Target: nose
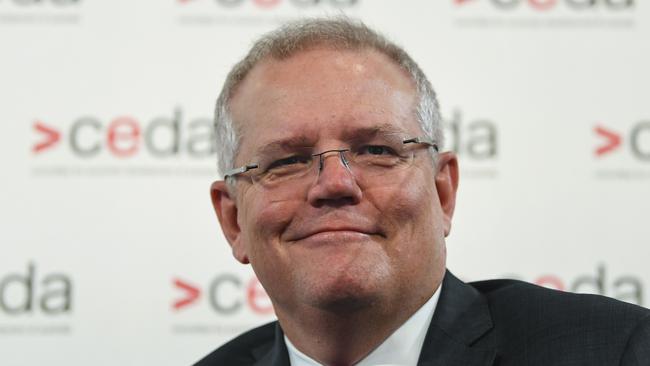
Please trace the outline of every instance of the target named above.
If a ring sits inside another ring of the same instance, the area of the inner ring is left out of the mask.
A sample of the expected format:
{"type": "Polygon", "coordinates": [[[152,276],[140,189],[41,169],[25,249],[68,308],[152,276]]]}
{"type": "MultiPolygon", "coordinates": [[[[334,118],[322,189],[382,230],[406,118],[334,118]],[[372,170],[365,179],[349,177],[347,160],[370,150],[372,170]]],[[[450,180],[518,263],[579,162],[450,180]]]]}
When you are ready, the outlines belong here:
{"type": "Polygon", "coordinates": [[[358,204],[362,197],[362,192],[354,176],[350,170],[343,151],[337,150],[332,150],[321,154],[319,163],[316,167],[318,170],[316,180],[309,190],[308,196],[308,200],[312,205],[317,206],[329,205],[334,206],[351,205],[358,204]]]}

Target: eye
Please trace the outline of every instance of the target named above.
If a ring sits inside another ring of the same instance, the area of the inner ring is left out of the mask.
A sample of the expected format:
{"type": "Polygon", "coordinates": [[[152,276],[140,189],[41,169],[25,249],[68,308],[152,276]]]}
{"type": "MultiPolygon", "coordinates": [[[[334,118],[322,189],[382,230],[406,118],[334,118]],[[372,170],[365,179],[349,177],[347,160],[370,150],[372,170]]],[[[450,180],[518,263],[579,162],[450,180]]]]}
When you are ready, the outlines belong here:
{"type": "Polygon", "coordinates": [[[361,148],[360,148],[357,154],[362,155],[366,154],[369,155],[396,155],[395,151],[389,147],[385,146],[377,145],[368,145],[361,148]]]}
{"type": "Polygon", "coordinates": [[[267,170],[279,169],[288,168],[298,167],[302,165],[307,165],[311,162],[311,157],[307,156],[302,156],[297,155],[279,159],[275,160],[268,166],[267,170]]]}

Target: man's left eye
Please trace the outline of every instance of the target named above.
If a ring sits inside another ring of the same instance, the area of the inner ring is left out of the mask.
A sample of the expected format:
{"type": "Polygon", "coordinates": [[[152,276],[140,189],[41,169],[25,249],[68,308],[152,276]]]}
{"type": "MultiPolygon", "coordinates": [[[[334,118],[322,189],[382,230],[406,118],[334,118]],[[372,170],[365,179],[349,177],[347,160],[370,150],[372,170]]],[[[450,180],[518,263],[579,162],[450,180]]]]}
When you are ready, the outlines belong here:
{"type": "Polygon", "coordinates": [[[374,145],[363,146],[360,150],[359,148],[358,154],[380,155],[394,155],[395,153],[392,149],[386,146],[374,145]]]}

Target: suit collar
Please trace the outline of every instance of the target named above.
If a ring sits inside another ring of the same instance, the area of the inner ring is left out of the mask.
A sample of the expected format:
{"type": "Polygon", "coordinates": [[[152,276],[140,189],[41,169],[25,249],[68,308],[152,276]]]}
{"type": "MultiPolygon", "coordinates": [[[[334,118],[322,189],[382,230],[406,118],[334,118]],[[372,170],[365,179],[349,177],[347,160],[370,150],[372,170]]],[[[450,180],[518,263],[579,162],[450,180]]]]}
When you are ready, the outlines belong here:
{"type": "Polygon", "coordinates": [[[449,366],[453,365],[476,366],[492,365],[496,357],[496,352],[489,336],[489,332],[493,325],[486,299],[474,288],[460,281],[448,271],[447,272],[442,284],[441,296],[426,337],[420,356],[418,365],[442,365],[449,366]]]}
{"type": "Polygon", "coordinates": [[[287,347],[284,341],[284,336],[281,328],[277,320],[275,323],[275,331],[274,342],[271,348],[266,347],[262,348],[262,347],[252,350],[253,355],[259,360],[253,366],[289,366],[290,364],[287,347]]]}
{"type": "MultiPolygon", "coordinates": [[[[496,358],[496,353],[489,333],[493,325],[486,299],[474,288],[462,282],[447,270],[442,286],[440,297],[424,342],[418,363],[422,366],[484,366],[493,365],[496,358]]],[[[282,330],[276,321],[274,344],[270,347],[254,349],[253,353],[258,359],[254,366],[290,366],[288,354],[282,330]]]]}

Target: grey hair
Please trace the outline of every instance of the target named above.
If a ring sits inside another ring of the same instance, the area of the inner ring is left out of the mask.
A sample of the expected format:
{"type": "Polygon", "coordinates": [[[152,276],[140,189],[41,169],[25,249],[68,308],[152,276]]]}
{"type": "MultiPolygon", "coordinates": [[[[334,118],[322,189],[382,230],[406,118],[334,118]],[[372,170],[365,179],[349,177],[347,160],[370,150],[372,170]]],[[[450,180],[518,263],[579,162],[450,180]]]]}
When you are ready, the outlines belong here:
{"type": "MultiPolygon", "coordinates": [[[[321,46],[344,50],[354,50],[373,49],[387,56],[408,73],[415,84],[419,100],[415,113],[421,128],[427,137],[432,138],[441,149],[444,142],[438,101],[434,90],[424,73],[417,64],[403,49],[371,29],[361,22],[344,17],[334,19],[320,18],[294,21],[264,35],[256,41],[246,56],[233,66],[226,79],[216,103],[214,122],[219,173],[223,176],[226,171],[234,167],[234,160],[238,151],[241,134],[238,132],[229,109],[229,103],[237,88],[257,63],[268,57],[280,60],[286,59],[297,53],[321,46]]],[[[432,149],[434,161],[436,156],[432,149]]]]}

